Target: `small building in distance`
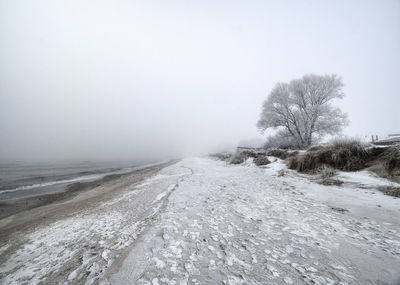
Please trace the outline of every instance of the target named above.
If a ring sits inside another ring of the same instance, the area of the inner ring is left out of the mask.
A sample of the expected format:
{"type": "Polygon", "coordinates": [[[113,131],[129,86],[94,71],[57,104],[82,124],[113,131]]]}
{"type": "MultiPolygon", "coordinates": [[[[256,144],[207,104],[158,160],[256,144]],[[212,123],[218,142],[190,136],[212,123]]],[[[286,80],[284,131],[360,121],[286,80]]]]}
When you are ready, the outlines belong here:
{"type": "Polygon", "coordinates": [[[380,139],[372,141],[372,144],[379,146],[387,146],[396,145],[400,145],[400,133],[396,134],[390,134],[384,139],[380,139]]]}

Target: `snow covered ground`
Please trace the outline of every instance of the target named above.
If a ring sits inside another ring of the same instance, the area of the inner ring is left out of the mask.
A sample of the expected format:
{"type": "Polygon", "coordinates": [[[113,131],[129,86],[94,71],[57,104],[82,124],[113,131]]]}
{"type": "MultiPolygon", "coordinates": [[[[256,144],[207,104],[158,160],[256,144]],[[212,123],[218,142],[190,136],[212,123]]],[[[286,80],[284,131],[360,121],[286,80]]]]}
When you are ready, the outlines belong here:
{"type": "MultiPolygon", "coordinates": [[[[39,283],[82,284],[398,284],[400,277],[400,199],[384,195],[372,189],[375,182],[373,176],[368,176],[369,189],[357,188],[356,184],[346,184],[342,186],[325,186],[315,183],[307,177],[288,170],[280,160],[272,158],[273,163],[261,168],[248,163],[244,165],[231,165],[208,158],[188,158],[163,169],[160,173],[141,184],[128,189],[123,194],[97,207],[66,218],[46,227],[40,228],[26,236],[24,246],[8,256],[7,262],[0,267],[3,284],[35,284],[39,283]]],[[[7,245],[0,248],[0,253],[7,251],[7,245]]],[[[383,180],[376,179],[378,187],[383,180]]],[[[353,182],[359,178],[352,176],[353,182]]]]}

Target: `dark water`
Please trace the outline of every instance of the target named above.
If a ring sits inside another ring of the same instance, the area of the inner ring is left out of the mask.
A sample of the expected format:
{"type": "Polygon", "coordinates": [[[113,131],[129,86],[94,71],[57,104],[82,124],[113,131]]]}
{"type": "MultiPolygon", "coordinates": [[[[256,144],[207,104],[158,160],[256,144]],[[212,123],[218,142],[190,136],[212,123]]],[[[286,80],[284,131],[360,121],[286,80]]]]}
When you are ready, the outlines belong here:
{"type": "Polygon", "coordinates": [[[62,191],[66,185],[81,181],[93,181],[109,174],[129,172],[142,165],[151,163],[141,161],[139,162],[90,162],[68,163],[60,163],[56,164],[46,163],[35,164],[31,163],[11,162],[0,162],[0,200],[9,199],[17,197],[35,195],[57,191],[62,191]]]}

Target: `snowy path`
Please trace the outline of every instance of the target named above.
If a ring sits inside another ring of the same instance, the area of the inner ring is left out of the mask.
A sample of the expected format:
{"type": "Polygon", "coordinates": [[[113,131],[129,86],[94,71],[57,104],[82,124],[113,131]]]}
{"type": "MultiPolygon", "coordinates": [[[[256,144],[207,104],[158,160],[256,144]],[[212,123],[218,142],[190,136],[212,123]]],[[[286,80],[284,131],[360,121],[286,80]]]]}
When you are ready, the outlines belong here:
{"type": "Polygon", "coordinates": [[[113,284],[394,284],[400,273],[400,228],[398,218],[400,214],[400,200],[377,193],[356,192],[352,189],[321,186],[290,172],[279,178],[276,171],[283,167],[278,161],[266,169],[242,166],[229,166],[215,160],[194,158],[185,160],[177,164],[193,169],[193,175],[182,178],[174,193],[170,196],[168,205],[157,224],[142,236],[115,274],[108,279],[113,284]],[[359,216],[356,210],[361,207],[367,211],[372,208],[379,218],[359,216]],[[343,211],[342,205],[353,205],[343,211]],[[354,200],[358,196],[363,199],[354,200]]]}
{"type": "Polygon", "coordinates": [[[400,277],[400,199],[386,196],[377,191],[344,187],[324,186],[311,182],[309,178],[287,170],[285,175],[279,176],[277,172],[285,166],[278,160],[265,168],[248,165],[233,166],[207,158],[188,158],[163,169],[156,175],[139,184],[122,183],[124,190],[113,199],[81,212],[76,213],[47,226],[40,227],[22,237],[23,244],[11,253],[9,247],[13,242],[0,248],[0,254],[7,254],[7,261],[0,266],[1,284],[94,284],[396,284],[400,277]]]}

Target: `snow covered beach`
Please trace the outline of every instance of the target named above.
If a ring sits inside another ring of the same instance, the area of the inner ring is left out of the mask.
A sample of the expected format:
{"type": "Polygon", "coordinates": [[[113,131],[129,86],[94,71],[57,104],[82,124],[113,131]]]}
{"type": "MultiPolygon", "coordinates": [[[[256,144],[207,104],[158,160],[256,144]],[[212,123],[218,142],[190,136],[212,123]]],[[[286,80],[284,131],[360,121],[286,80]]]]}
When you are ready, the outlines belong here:
{"type": "MultiPolygon", "coordinates": [[[[0,253],[1,259],[0,275],[2,284],[253,284],[397,284],[400,279],[400,199],[384,195],[373,189],[374,178],[368,181],[369,188],[358,187],[353,180],[340,186],[323,186],[312,181],[306,176],[287,170],[282,161],[271,158],[274,162],[265,167],[257,167],[250,163],[246,165],[228,165],[224,162],[206,158],[187,158],[175,164],[145,173],[140,179],[136,176],[124,177],[79,195],[67,203],[72,209],[44,223],[40,222],[28,229],[20,228],[1,241],[0,253]],[[105,193],[103,199],[95,199],[81,207],[76,206],[87,197],[99,197],[98,193],[105,193]]],[[[0,231],[10,226],[18,217],[10,217],[0,221],[0,231]]],[[[379,180],[379,185],[386,182],[379,180]]]]}

